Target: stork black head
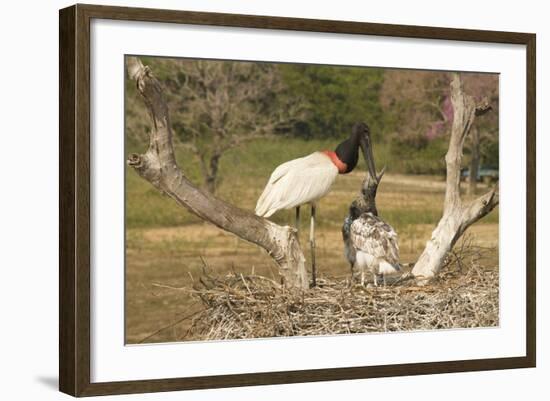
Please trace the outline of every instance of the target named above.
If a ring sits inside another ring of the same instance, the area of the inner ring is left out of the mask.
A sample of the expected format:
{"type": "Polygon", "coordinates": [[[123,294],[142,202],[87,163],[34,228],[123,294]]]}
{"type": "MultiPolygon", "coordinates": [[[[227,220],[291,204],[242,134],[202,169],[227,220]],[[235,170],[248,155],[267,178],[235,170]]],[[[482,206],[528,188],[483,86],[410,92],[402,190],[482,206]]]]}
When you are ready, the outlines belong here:
{"type": "Polygon", "coordinates": [[[376,177],[376,172],[374,166],[369,128],[365,123],[361,122],[354,124],[350,137],[338,145],[335,151],[337,157],[347,166],[345,173],[349,173],[356,167],[358,159],[358,150],[361,148],[370,173],[374,177],[376,177]]]}

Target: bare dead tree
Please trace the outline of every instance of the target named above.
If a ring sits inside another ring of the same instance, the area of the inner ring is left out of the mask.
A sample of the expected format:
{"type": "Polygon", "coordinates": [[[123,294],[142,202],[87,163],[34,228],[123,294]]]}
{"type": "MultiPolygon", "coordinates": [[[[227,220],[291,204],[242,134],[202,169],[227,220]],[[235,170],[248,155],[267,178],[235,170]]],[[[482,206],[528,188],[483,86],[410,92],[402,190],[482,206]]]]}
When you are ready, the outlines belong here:
{"type": "Polygon", "coordinates": [[[477,105],[474,98],[464,93],[459,74],[454,74],[451,83],[451,98],[454,114],[448,151],[445,158],[447,173],[443,215],[420,257],[411,272],[420,284],[425,284],[435,277],[443,265],[447,255],[456,242],[468,227],[486,215],[498,205],[499,199],[499,189],[498,184],[487,193],[468,203],[463,202],[460,195],[460,172],[465,139],[470,131],[476,117],[486,113],[491,109],[487,100],[477,105]]]}
{"type": "Polygon", "coordinates": [[[191,183],[177,164],[172,143],[172,128],[168,109],[162,87],[149,68],[136,57],[127,57],[127,70],[130,78],[136,81],[137,88],[146,105],[152,125],[149,137],[149,147],[145,154],[130,154],[127,162],[141,177],[148,181],[156,188],[199,217],[240,238],[255,244],[266,250],[279,267],[279,271],[288,287],[304,289],[308,287],[308,282],[304,256],[299,244],[295,229],[288,226],[281,226],[215,197],[212,193],[200,189],[191,183]]]}

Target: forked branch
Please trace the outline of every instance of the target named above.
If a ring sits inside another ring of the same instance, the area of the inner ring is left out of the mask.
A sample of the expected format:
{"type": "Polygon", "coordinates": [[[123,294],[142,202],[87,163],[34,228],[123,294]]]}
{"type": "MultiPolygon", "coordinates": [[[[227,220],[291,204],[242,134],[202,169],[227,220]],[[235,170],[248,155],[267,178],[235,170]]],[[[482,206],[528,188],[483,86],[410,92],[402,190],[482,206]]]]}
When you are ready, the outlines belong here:
{"type": "Polygon", "coordinates": [[[149,67],[143,65],[137,57],[127,57],[127,70],[130,78],[136,81],[136,86],[146,105],[152,122],[149,147],[145,154],[130,154],[127,162],[141,177],[148,181],[160,191],[168,195],[179,204],[202,219],[211,223],[228,232],[265,249],[277,264],[287,286],[297,288],[308,288],[308,281],[305,266],[305,260],[294,229],[287,226],[281,226],[222,200],[208,192],[200,189],[190,182],[177,164],[172,142],[172,132],[168,108],[160,82],[155,77],[149,67]]]}

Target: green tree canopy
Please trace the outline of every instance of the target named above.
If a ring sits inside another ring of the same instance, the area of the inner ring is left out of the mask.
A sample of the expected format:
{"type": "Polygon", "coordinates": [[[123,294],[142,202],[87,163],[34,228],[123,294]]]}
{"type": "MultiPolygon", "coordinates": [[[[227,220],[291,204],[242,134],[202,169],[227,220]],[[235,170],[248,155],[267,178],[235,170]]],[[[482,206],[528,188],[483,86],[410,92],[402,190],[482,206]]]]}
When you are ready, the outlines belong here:
{"type": "Polygon", "coordinates": [[[306,112],[305,118],[294,125],[294,133],[299,136],[306,137],[342,137],[350,134],[352,125],[358,121],[365,121],[371,128],[372,134],[375,138],[380,136],[383,125],[383,115],[379,100],[383,79],[383,70],[376,68],[327,66],[318,65],[280,64],[279,68],[281,72],[283,81],[288,88],[288,93],[292,96],[299,96],[303,99],[306,112]]]}

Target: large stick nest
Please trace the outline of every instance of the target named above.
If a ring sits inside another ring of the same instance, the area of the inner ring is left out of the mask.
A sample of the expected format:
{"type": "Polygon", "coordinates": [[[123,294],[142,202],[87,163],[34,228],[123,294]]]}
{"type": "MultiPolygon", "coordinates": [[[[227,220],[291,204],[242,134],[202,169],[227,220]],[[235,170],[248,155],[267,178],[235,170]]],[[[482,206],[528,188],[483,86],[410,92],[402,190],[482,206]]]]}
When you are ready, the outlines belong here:
{"type": "Polygon", "coordinates": [[[185,340],[210,340],[292,336],[347,334],[356,333],[480,327],[498,326],[498,268],[482,268],[478,262],[483,256],[483,249],[468,244],[449,256],[444,271],[436,282],[428,286],[417,287],[412,280],[399,280],[388,286],[376,288],[350,284],[349,280],[318,279],[318,287],[305,291],[289,291],[273,280],[260,276],[235,273],[222,277],[214,277],[204,274],[191,293],[204,304],[204,309],[193,317],[185,340]]]}

